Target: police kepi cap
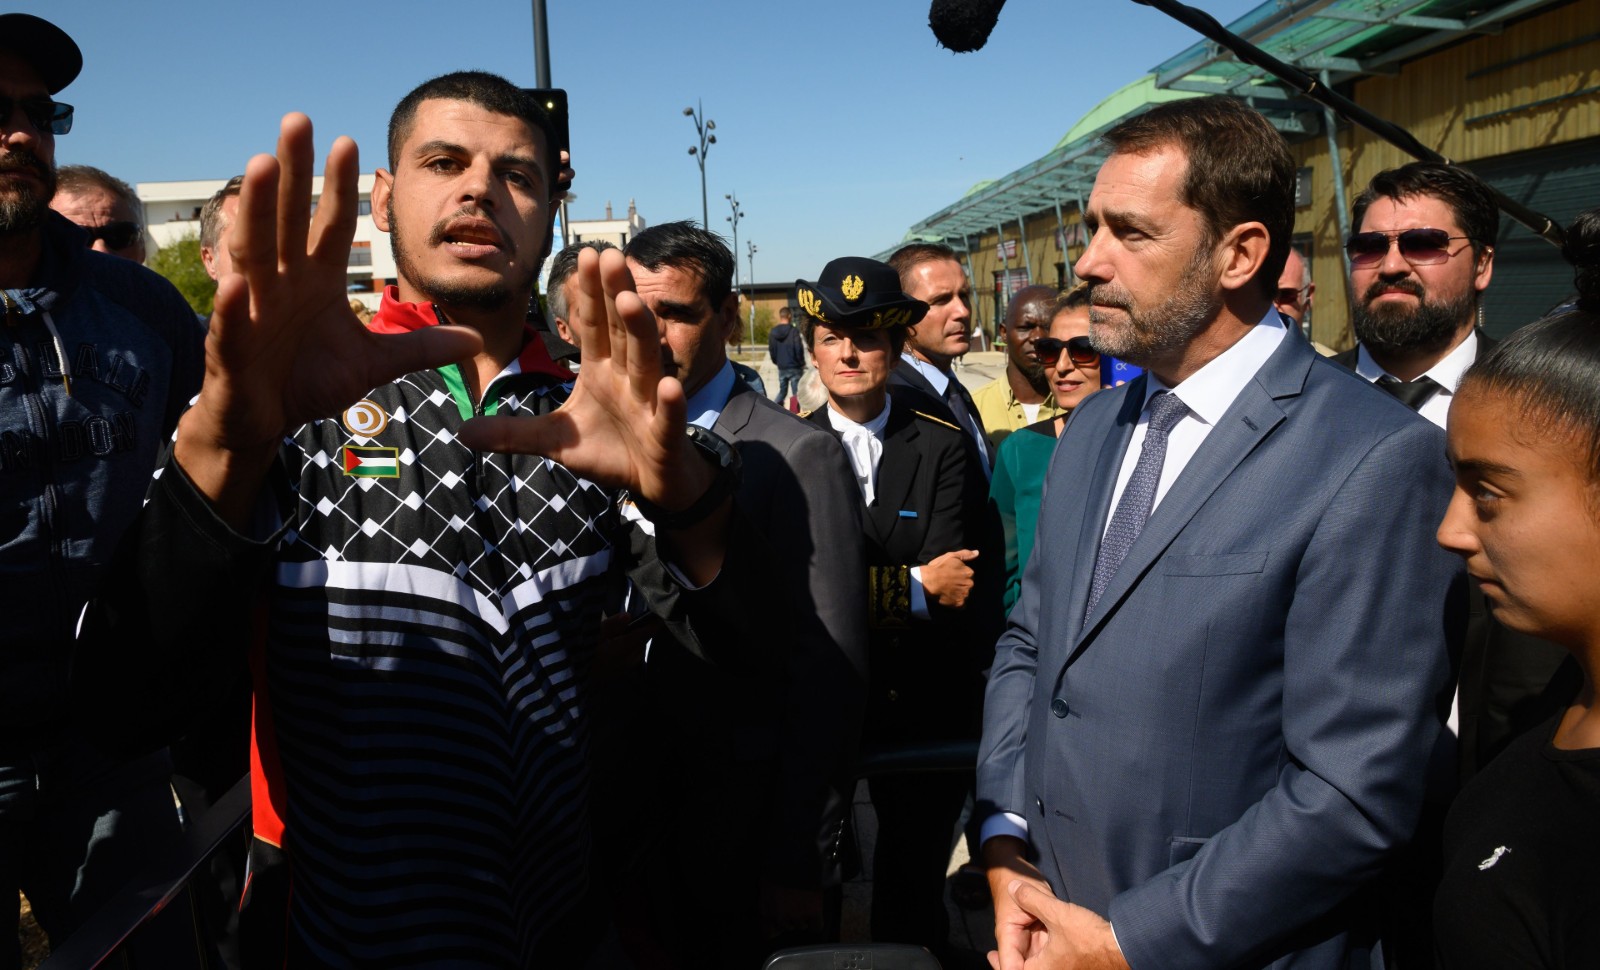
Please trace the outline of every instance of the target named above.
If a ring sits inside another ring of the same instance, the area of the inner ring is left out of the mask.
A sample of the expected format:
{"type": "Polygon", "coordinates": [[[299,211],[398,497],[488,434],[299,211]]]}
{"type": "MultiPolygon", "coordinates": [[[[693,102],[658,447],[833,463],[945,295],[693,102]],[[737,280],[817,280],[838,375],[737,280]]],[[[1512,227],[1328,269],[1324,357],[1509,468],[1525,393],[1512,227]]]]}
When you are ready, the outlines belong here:
{"type": "Polygon", "coordinates": [[[83,63],[81,50],[68,34],[44,19],[25,13],[0,14],[0,50],[14,55],[30,65],[44,82],[49,93],[53,95],[66,87],[79,75],[83,63]]]}
{"type": "Polygon", "coordinates": [[[796,300],[802,309],[825,325],[869,329],[883,329],[916,324],[929,310],[928,304],[907,296],[902,290],[898,272],[886,264],[863,257],[842,257],[829,261],[816,281],[796,280],[796,300]]]}

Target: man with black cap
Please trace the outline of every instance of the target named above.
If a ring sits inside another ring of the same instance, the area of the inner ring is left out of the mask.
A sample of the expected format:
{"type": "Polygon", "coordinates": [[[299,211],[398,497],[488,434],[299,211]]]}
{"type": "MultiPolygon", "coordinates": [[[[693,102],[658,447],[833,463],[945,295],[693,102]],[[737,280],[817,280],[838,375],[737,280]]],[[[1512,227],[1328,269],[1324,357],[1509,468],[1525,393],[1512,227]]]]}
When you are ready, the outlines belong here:
{"type": "MultiPolygon", "coordinates": [[[[898,273],[886,264],[859,257],[842,257],[827,264],[816,282],[796,281],[802,333],[828,394],[828,404],[808,419],[841,440],[855,472],[863,506],[867,562],[870,688],[863,751],[903,751],[908,747],[975,740],[979,734],[983,678],[999,630],[999,559],[975,557],[984,541],[987,495],[981,479],[970,474],[966,440],[957,426],[918,410],[898,388],[890,394],[889,376],[899,365],[909,329],[927,314],[928,305],[903,293],[898,273]]],[[[874,940],[924,945],[937,954],[947,948],[949,927],[942,895],[951,839],[971,782],[971,771],[885,774],[868,779],[878,824],[874,861],[871,927],[874,940]]]]}
{"type": "MultiPolygon", "coordinates": [[[[202,334],[194,315],[172,285],[136,263],[91,250],[89,234],[48,208],[56,187],[54,139],[71,131],[73,107],[53,100],[81,71],[82,53],[63,31],[40,18],[16,13],[0,15],[0,299],[4,313],[4,362],[0,369],[0,506],[0,572],[4,573],[5,649],[0,655],[0,892],[21,888],[56,947],[139,870],[168,851],[179,830],[169,786],[170,764],[165,750],[109,751],[124,732],[86,729],[84,719],[104,714],[77,706],[66,685],[74,662],[74,629],[120,537],[137,513],[157,455],[201,380],[202,334]]],[[[149,965],[180,966],[181,957],[163,949],[142,953],[149,965]]],[[[0,945],[0,970],[19,965],[15,944],[0,945]]],[[[175,917],[184,907],[171,907],[154,925],[175,917]]]]}

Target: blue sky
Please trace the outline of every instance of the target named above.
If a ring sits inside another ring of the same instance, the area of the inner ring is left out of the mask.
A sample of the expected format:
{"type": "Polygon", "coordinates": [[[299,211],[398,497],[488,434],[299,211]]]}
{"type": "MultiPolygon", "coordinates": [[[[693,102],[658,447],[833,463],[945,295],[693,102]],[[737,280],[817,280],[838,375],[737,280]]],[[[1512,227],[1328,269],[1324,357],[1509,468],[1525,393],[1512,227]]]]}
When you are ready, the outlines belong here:
{"type": "MultiPolygon", "coordinates": [[[[757,243],[755,274],[762,282],[811,277],[833,256],[874,253],[896,242],[910,224],[950,203],[981,179],[998,177],[1046,153],[1069,127],[1106,95],[1199,38],[1153,9],[1125,0],[1009,0],[989,45],[975,54],[956,55],[938,47],[927,27],[927,0],[816,0],[808,5],[726,0],[548,0],[553,82],[570,92],[577,195],[572,218],[599,218],[608,199],[621,214],[632,196],[649,223],[700,217],[700,171],[686,152],[695,134],[682,109],[700,98],[720,137],[706,160],[713,229],[728,230],[726,192],[736,192],[746,214],[739,227],[742,271],[746,241],[757,243]]],[[[383,164],[384,128],[393,103],[428,76],[475,67],[534,84],[531,2],[524,0],[337,2],[333,0],[160,0],[12,0],[0,7],[45,16],[71,33],[85,52],[85,73],[58,97],[78,106],[74,132],[57,140],[58,161],[96,164],[131,182],[229,177],[255,153],[272,149],[280,115],[298,109],[313,117],[321,150],[337,134],[350,134],[362,147],[364,172],[383,164]]],[[[1260,0],[1197,0],[1226,24],[1256,6],[1260,0]]]]}

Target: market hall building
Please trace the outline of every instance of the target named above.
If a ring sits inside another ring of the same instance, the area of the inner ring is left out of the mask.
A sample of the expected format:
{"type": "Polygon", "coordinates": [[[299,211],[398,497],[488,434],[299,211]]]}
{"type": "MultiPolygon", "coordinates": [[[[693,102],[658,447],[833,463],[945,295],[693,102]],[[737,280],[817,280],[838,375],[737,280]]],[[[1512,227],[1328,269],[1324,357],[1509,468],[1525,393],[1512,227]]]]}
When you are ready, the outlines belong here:
{"type": "MultiPolygon", "coordinates": [[[[1509,197],[1565,226],[1581,211],[1600,204],[1600,0],[1269,0],[1229,25],[1229,30],[1315,77],[1377,116],[1410,131],[1422,144],[1469,168],[1509,197]]],[[[1412,161],[1410,156],[1205,40],[1174,55],[1111,94],[1073,126],[1049,154],[974,188],[916,224],[878,259],[909,241],[940,241],[958,250],[974,283],[976,319],[991,340],[1010,294],[1034,282],[1064,287],[1073,283],[1072,264],[1084,251],[1080,214],[1105,153],[1098,137],[1119,121],[1163,101],[1219,93],[1245,98],[1285,134],[1300,165],[1294,246],[1309,259],[1317,289],[1310,336],[1338,351],[1353,346],[1343,242],[1349,233],[1349,202],[1377,172],[1412,161]]],[[[1571,269],[1549,243],[1503,214],[1496,247],[1494,283],[1483,296],[1483,325],[1497,339],[1573,296],[1571,269]]]]}

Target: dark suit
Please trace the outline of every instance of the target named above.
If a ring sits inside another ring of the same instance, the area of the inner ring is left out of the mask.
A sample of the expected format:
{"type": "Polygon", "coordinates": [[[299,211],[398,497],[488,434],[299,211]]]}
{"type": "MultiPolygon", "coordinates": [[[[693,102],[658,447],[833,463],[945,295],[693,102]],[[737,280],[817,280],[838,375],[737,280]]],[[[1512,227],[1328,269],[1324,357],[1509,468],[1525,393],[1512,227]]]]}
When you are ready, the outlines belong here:
{"type": "MultiPolygon", "coordinates": [[[[1547,700],[1540,700],[1556,669],[1568,655],[1566,650],[1541,639],[1504,628],[1493,617],[1475,581],[1470,587],[1468,624],[1459,662],[1459,719],[1458,774],[1463,785],[1489,762],[1517,735],[1549,718],[1555,711],[1547,700]]],[[[1483,359],[1498,343],[1479,328],[1475,361],[1483,359]]],[[[1356,370],[1359,349],[1353,347],[1331,359],[1352,371],[1356,370]]]]}
{"type": "Polygon", "coordinates": [[[647,883],[627,918],[645,918],[672,966],[746,966],[775,946],[758,937],[757,906],[761,879],[798,890],[837,887],[840,832],[853,788],[851,772],[866,693],[866,586],[859,493],[846,457],[835,440],[737,382],[712,430],[737,448],[744,466],[737,502],[768,548],[763,599],[745,605],[762,623],[758,652],[748,643],[703,643],[704,658],[666,637],[657,637],[644,667],[608,689],[603,711],[621,736],[600,738],[607,766],[604,813],[610,838],[649,840],[641,860],[602,860],[647,883]]]}
{"type": "MultiPolygon", "coordinates": [[[[951,410],[944,398],[917,369],[902,362],[891,370],[889,380],[890,396],[899,395],[903,402],[914,408],[957,426],[971,443],[970,456],[976,460],[979,443],[973,436],[973,429],[966,426],[951,410]]],[[[987,467],[992,468],[994,457],[994,446],[989,441],[977,409],[969,394],[953,373],[949,375],[950,383],[963,400],[982,442],[987,467]]]]}
{"type": "MultiPolygon", "coordinates": [[[[870,589],[868,608],[871,683],[863,748],[890,749],[933,742],[975,739],[979,733],[983,670],[988,666],[998,625],[998,577],[983,481],[970,468],[965,434],[943,420],[917,414],[893,395],[872,504],[866,508],[864,521],[870,589]],[[957,549],[978,549],[973,590],[965,607],[956,611],[929,601],[927,620],[910,615],[910,569],[957,549]]],[[[879,941],[919,944],[937,951],[947,943],[949,929],[942,897],[951,838],[971,783],[971,774],[884,775],[868,782],[879,823],[873,872],[872,935],[879,941]]],[[[836,437],[825,407],[809,415],[809,420],[836,437]]]]}
{"type": "Polygon", "coordinates": [[[1460,562],[1437,547],[1432,536],[1453,488],[1439,430],[1320,359],[1304,341],[1284,339],[1242,390],[1160,502],[1086,619],[1092,573],[1120,467],[1142,410],[1147,376],[1089,398],[1074,411],[1051,462],[1038,529],[1062,554],[1033,556],[991,670],[979,767],[980,808],[1024,815],[1039,865],[1058,895],[1108,917],[1133,967],[1366,966],[1374,944],[1375,923],[1355,899],[1417,823],[1427,759],[1442,726],[1449,675],[1448,617],[1460,617],[1460,562]]]}

